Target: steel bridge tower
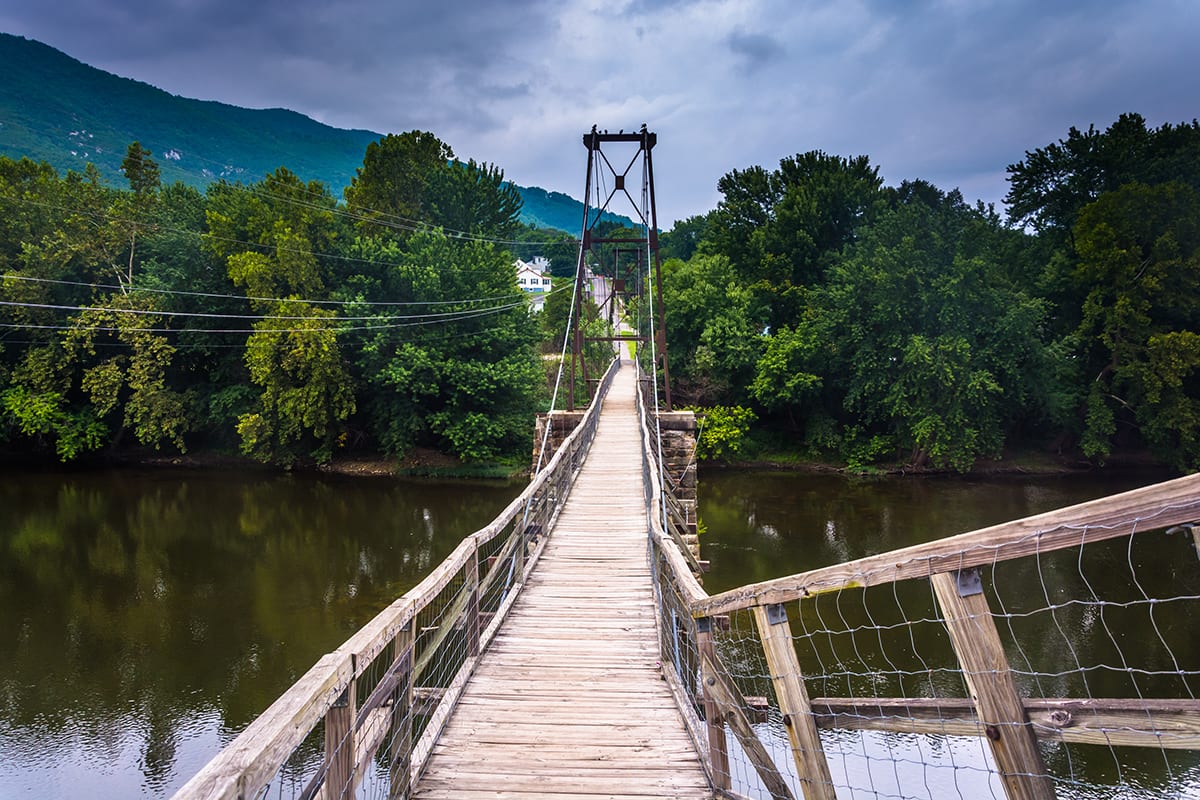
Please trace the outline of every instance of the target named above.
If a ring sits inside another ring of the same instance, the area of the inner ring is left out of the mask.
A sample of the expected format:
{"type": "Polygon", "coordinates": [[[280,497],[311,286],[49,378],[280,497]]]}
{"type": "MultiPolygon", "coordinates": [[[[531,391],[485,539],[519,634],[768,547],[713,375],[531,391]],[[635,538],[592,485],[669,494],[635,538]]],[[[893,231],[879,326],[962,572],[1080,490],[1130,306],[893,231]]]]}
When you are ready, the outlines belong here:
{"type": "Polygon", "coordinates": [[[595,127],[581,138],[588,152],[582,227],[574,288],[573,307],[569,334],[571,343],[570,384],[566,409],[575,411],[577,370],[581,373],[589,400],[600,378],[589,376],[583,347],[589,342],[633,341],[639,343],[638,359],[644,359],[648,347],[649,359],[644,361],[658,377],[664,410],[672,410],[659,250],[652,157],[657,135],[643,127],[635,133],[599,131],[595,127]],[[603,301],[607,317],[615,321],[613,335],[589,336],[582,321],[583,302],[596,280],[589,265],[600,265],[601,251],[605,245],[613,245],[614,272],[608,297],[603,301]],[[627,213],[645,232],[643,236],[602,236],[597,230],[606,214],[627,213]],[[625,331],[617,316],[616,298],[619,294],[636,298],[639,323],[636,331],[625,331]],[[628,287],[619,270],[621,255],[636,253],[637,261],[633,287],[628,287]],[[636,183],[639,165],[641,179],[639,200],[630,193],[630,185],[636,183]]]}

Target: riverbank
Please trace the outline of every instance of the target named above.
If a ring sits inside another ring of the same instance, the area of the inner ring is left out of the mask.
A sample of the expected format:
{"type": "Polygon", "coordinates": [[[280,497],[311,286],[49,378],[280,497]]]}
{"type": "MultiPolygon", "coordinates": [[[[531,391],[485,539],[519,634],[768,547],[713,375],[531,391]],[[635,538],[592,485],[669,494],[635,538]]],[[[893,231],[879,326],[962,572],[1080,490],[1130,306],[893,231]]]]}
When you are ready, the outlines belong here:
{"type": "Polygon", "coordinates": [[[807,458],[797,453],[767,452],[757,454],[753,457],[720,462],[702,461],[704,470],[715,469],[745,470],[752,469],[818,474],[861,476],[951,476],[962,475],[967,477],[1054,476],[1093,473],[1114,473],[1132,471],[1174,472],[1170,466],[1145,452],[1130,452],[1113,455],[1101,465],[1076,453],[1058,453],[1035,450],[1017,450],[1013,449],[994,459],[979,459],[966,474],[948,468],[916,467],[900,462],[874,464],[867,468],[855,469],[844,463],[807,458]]]}
{"type": "Polygon", "coordinates": [[[281,473],[292,472],[354,476],[513,480],[528,476],[528,466],[516,460],[474,463],[428,448],[417,448],[403,458],[368,453],[336,457],[326,464],[302,463],[289,468],[263,463],[238,454],[218,451],[200,451],[182,454],[169,454],[147,449],[134,449],[113,453],[99,454],[66,463],[44,454],[0,453],[0,470],[22,470],[32,468],[73,472],[115,468],[234,470],[246,472],[281,473]]]}

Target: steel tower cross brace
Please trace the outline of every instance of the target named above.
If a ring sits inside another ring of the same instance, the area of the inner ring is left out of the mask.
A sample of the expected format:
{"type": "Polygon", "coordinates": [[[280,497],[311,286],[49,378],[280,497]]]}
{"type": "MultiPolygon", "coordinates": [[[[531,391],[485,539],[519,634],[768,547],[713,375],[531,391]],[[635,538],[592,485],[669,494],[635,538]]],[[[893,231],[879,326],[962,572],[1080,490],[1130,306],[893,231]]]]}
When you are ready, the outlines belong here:
{"type": "MultiPolygon", "coordinates": [[[[577,369],[581,371],[590,399],[595,381],[589,378],[583,353],[584,343],[598,341],[635,341],[646,345],[650,338],[641,331],[636,334],[617,334],[611,337],[587,337],[581,320],[584,295],[584,279],[588,269],[586,255],[601,244],[638,245],[648,251],[647,267],[652,264],[654,271],[652,307],[657,321],[654,336],[654,350],[662,377],[662,395],[664,410],[672,411],[662,286],[655,194],[651,153],[658,137],[643,126],[635,133],[599,131],[595,126],[582,138],[588,154],[582,227],[574,288],[574,312],[569,333],[571,344],[570,385],[567,400],[567,410],[575,410],[577,369]],[[626,197],[635,218],[646,230],[645,238],[596,236],[596,228],[606,212],[610,212],[613,199],[626,197]],[[604,144],[637,145],[637,151],[622,171],[618,171],[602,149],[604,144]],[[637,203],[629,192],[629,177],[635,166],[641,165],[642,203],[637,203]],[[608,195],[593,205],[593,191],[602,180],[608,195]]],[[[645,308],[646,282],[640,279],[642,261],[639,247],[637,293],[640,310],[645,308]]],[[[614,296],[618,276],[614,273],[614,296]]]]}

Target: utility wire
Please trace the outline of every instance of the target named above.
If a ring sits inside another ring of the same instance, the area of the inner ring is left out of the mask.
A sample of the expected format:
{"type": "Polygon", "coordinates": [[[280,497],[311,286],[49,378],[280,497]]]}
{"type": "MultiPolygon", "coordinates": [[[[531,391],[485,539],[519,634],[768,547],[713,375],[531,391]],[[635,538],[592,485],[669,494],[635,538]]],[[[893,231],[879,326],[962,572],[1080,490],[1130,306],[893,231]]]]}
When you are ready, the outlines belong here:
{"type": "MultiPolygon", "coordinates": [[[[81,312],[110,312],[119,314],[217,319],[256,320],[284,320],[288,321],[321,319],[323,318],[303,315],[255,315],[176,311],[98,306],[87,306],[52,304],[0,300],[0,307],[10,307],[81,312]]],[[[410,315],[389,315],[377,314],[366,316],[334,316],[326,319],[341,321],[362,321],[386,319],[399,320],[428,319],[442,319],[455,317],[468,312],[460,311],[449,311],[410,315]]],[[[512,308],[520,304],[514,303],[497,308],[512,308]]]]}
{"type": "MultiPolygon", "coordinates": [[[[284,333],[304,333],[368,331],[390,330],[408,327],[456,322],[484,317],[524,306],[524,301],[516,303],[480,310],[465,312],[453,318],[425,319],[398,323],[382,323],[373,325],[344,326],[337,324],[340,320],[336,317],[322,318],[301,318],[323,323],[333,323],[304,328],[274,328],[226,329],[98,326],[84,328],[74,325],[60,325],[13,323],[0,323],[0,327],[11,329],[42,330],[83,330],[119,332],[192,333],[217,334],[250,334],[263,332],[284,333]]],[[[98,310],[113,311],[118,310],[103,308],[98,310]]]]}
{"type": "MultiPolygon", "coordinates": [[[[386,316],[353,318],[327,317],[259,317],[251,319],[311,320],[329,324],[291,329],[215,329],[196,327],[192,329],[173,329],[169,327],[89,327],[85,330],[104,331],[133,331],[169,333],[256,333],[264,331],[287,333],[306,333],[324,331],[368,331],[389,330],[418,325],[435,325],[485,317],[525,306],[523,300],[505,305],[459,312],[453,315],[439,314],[415,315],[411,317],[390,318],[386,316]],[[377,325],[339,325],[345,319],[355,320],[376,319],[401,319],[416,320],[402,323],[381,323],[377,325]]],[[[0,302],[3,306],[22,306],[108,312],[145,314],[166,317],[173,314],[169,312],[157,312],[140,309],[70,306],[58,307],[28,303],[0,302]]],[[[76,325],[54,325],[11,323],[0,323],[0,327],[11,329],[42,330],[82,330],[76,325]]],[[[231,314],[214,314],[214,318],[247,319],[241,315],[231,314]]],[[[192,317],[199,314],[178,314],[192,317]]]]}
{"type": "MultiPolygon", "coordinates": [[[[40,326],[0,323],[0,329],[11,329],[16,330],[39,327],[57,330],[81,331],[90,330],[115,330],[149,332],[176,334],[211,333],[216,331],[201,329],[178,329],[82,328],[68,325],[40,326]]],[[[502,325],[491,325],[478,330],[449,333],[444,332],[438,333],[431,339],[428,331],[420,341],[425,342],[445,342],[493,335],[502,325]]],[[[244,349],[249,345],[244,341],[235,343],[222,343],[212,342],[196,343],[174,342],[171,346],[178,350],[244,349]]],[[[46,345],[47,339],[18,339],[8,338],[6,334],[0,334],[0,346],[7,344],[20,345],[46,345]]],[[[93,347],[130,348],[135,345],[123,342],[101,342],[89,343],[93,347]]],[[[262,331],[255,330],[252,332],[315,332],[316,329],[266,329],[262,331]]],[[[338,334],[345,333],[349,330],[331,326],[321,330],[331,330],[338,334]]],[[[342,337],[338,343],[343,347],[353,343],[342,337]]],[[[361,331],[353,330],[348,333],[358,333],[361,331]]]]}
{"type": "MultiPolygon", "coordinates": [[[[467,305],[507,300],[522,296],[521,292],[482,298],[421,301],[397,301],[393,302],[348,300],[316,300],[301,298],[276,298],[150,288],[146,287],[124,287],[117,285],[39,278],[5,273],[0,276],[0,280],[8,280],[96,289],[197,297],[276,303],[299,303],[311,305],[390,307],[445,305],[467,305]]],[[[548,295],[562,291],[565,286],[541,294],[548,295]]],[[[349,316],[341,319],[357,319],[349,316]]],[[[217,315],[235,317],[240,315],[217,315]]]]}

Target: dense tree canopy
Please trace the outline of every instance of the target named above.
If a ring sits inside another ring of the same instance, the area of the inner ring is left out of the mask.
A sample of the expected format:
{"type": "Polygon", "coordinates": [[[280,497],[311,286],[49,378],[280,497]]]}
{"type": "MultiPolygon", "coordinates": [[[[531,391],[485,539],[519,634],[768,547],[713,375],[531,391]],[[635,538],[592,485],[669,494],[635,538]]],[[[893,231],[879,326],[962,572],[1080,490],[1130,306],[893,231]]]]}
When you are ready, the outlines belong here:
{"type": "Polygon", "coordinates": [[[51,449],[64,459],[133,441],[150,447],[236,448],[254,458],[283,465],[326,460],[345,447],[402,454],[417,446],[436,447],[470,460],[524,454],[545,381],[536,351],[539,330],[515,281],[512,254],[487,241],[513,235],[520,199],[496,166],[452,161],[453,151],[430,133],[410,132],[372,144],[343,206],[326,187],[280,168],[256,183],[214,183],[205,194],[181,185],[161,187],[152,154],[134,142],[123,163],[129,190],[107,188],[91,172],[61,177],[44,165],[0,159],[0,266],[5,271],[0,296],[0,435],[13,446],[51,449]]]}
{"type": "Polygon", "coordinates": [[[1149,185],[1179,180],[1200,190],[1200,123],[1176,125],[1166,124],[1157,129],[1148,129],[1141,114],[1122,114],[1105,132],[1097,131],[1093,125],[1084,133],[1072,127],[1064,140],[1025,153],[1025,159],[1008,167],[1010,187],[1006,200],[1010,220],[1020,226],[1029,226],[1038,231],[1070,232],[1083,208],[1103,195],[1135,181],[1149,185]]]}
{"type": "Polygon", "coordinates": [[[711,215],[685,220],[663,237],[687,260],[668,263],[665,280],[671,353],[680,393],[697,405],[750,403],[781,445],[863,466],[878,461],[962,469],[1014,442],[1072,448],[1099,460],[1121,450],[1145,447],[1182,469],[1200,466],[1200,356],[1197,228],[1200,181],[1200,128],[1196,123],[1148,129],[1140,115],[1128,114],[1104,131],[1077,131],[1011,165],[1008,224],[989,208],[968,206],[957,191],[946,193],[920,179],[885,188],[866,157],[848,159],[812,152],[785,159],[774,172],[756,166],[730,172],[719,183],[723,198],[711,215]]]}
{"type": "Polygon", "coordinates": [[[400,235],[417,227],[440,227],[451,233],[479,234],[500,238],[511,238],[517,228],[521,202],[519,190],[504,181],[503,171],[494,165],[457,161],[451,148],[431,133],[412,131],[402,134],[393,134],[368,145],[363,164],[344,192],[348,207],[374,230],[400,235]]]}
{"type": "MultiPolygon", "coordinates": [[[[586,331],[602,336],[608,324],[590,306],[572,311],[565,278],[575,272],[575,235],[518,226],[519,199],[496,166],[461,160],[434,134],[413,130],[372,143],[342,203],[324,186],[280,168],[253,184],[214,183],[206,192],[162,183],[152,154],[134,141],[123,163],[128,189],[103,186],[94,169],[60,176],[46,165],[0,158],[0,434],[11,448],[40,448],[66,459],[117,445],[230,449],[279,464],[326,459],[345,447],[400,454],[424,445],[478,460],[526,450],[533,411],[547,396],[546,365],[556,364],[567,315],[580,314],[586,331]],[[540,320],[531,316],[514,280],[512,261],[545,255],[558,281],[540,320]]],[[[718,207],[661,234],[667,337],[676,396],[701,408],[732,444],[754,419],[759,447],[788,449],[865,468],[878,463],[963,470],[1011,445],[1055,447],[1099,461],[1144,450],[1185,470],[1200,463],[1200,124],[1148,126],[1131,113],[1104,129],[1075,130],[1010,166],[1007,218],[917,178],[886,187],[867,156],[845,157],[814,151],[783,158],[774,170],[752,165],[723,176],[718,207]]],[[[593,265],[600,273],[635,282],[646,273],[645,252],[606,244],[593,265]]],[[[601,238],[639,235],[607,220],[594,231],[601,238]]],[[[612,352],[598,342],[587,354],[594,374],[612,352]]]]}
{"type": "Polygon", "coordinates": [[[879,198],[882,181],[866,156],[846,158],[813,151],[782,159],[778,168],[771,173],[760,167],[732,171],[719,180],[718,187],[724,197],[704,227],[709,250],[726,256],[746,284],[753,286],[768,314],[771,327],[782,327],[802,313],[804,288],[821,282],[842,248],[851,243],[879,198]]]}

